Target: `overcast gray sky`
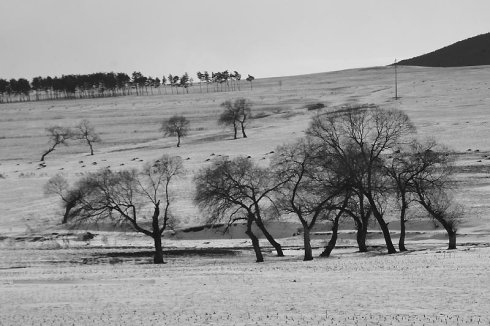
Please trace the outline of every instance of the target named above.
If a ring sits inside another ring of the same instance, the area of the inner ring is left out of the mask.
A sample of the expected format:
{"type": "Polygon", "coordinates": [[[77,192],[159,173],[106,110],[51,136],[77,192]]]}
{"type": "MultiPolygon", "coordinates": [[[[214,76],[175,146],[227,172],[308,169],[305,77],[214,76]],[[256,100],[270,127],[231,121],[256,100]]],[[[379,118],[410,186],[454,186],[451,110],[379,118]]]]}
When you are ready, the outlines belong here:
{"type": "Polygon", "coordinates": [[[13,78],[113,71],[130,73],[136,70],[153,77],[186,72],[194,76],[197,71],[239,70],[243,75],[250,74],[259,77],[292,75],[390,64],[395,58],[404,59],[428,52],[463,39],[490,31],[490,0],[484,0],[306,0],[300,1],[280,0],[79,0],[0,0],[0,78],[13,78]]]}

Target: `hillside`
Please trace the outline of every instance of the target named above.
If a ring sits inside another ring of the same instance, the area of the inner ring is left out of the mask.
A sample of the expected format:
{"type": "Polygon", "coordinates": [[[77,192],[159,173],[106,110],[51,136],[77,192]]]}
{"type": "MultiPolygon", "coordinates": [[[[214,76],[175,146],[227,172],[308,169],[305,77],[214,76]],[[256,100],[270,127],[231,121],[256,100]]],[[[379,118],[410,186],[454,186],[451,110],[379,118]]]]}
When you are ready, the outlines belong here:
{"type": "Polygon", "coordinates": [[[311,119],[318,111],[305,109],[306,104],[323,103],[327,110],[346,104],[374,103],[384,107],[396,107],[406,112],[415,124],[419,137],[433,137],[457,152],[458,162],[461,172],[459,198],[468,208],[470,219],[465,227],[487,230],[490,205],[487,200],[490,190],[489,177],[490,134],[488,109],[490,105],[488,74],[490,67],[434,68],[399,67],[399,100],[394,100],[393,67],[374,67],[308,75],[255,80],[253,91],[244,83],[241,92],[231,92],[180,94],[163,94],[151,96],[133,96],[97,99],[48,101],[5,104],[0,106],[0,201],[3,209],[0,218],[0,232],[25,232],[59,225],[61,210],[58,198],[43,195],[43,186],[49,178],[61,172],[71,183],[88,172],[109,166],[113,169],[140,168],[147,162],[159,158],[163,153],[182,156],[187,174],[175,186],[177,195],[174,207],[183,227],[203,223],[203,215],[193,204],[193,174],[215,156],[224,155],[232,157],[244,155],[264,164],[268,162],[270,152],[278,146],[302,136],[311,119]],[[47,157],[45,166],[39,165],[39,160],[48,143],[44,128],[54,125],[73,126],[82,119],[88,119],[100,133],[103,142],[95,146],[95,156],[89,156],[86,146],[75,144],[59,148],[47,157]],[[232,134],[217,124],[221,102],[241,96],[251,100],[255,117],[248,128],[248,138],[233,140],[232,134]],[[183,140],[180,148],[175,147],[176,139],[166,138],[158,131],[162,120],[176,113],[185,115],[191,122],[191,133],[183,140]]]}
{"type": "Polygon", "coordinates": [[[458,67],[469,66],[490,65],[490,33],[486,33],[460,41],[432,52],[409,59],[400,61],[398,65],[413,66],[440,67],[458,67]]]}

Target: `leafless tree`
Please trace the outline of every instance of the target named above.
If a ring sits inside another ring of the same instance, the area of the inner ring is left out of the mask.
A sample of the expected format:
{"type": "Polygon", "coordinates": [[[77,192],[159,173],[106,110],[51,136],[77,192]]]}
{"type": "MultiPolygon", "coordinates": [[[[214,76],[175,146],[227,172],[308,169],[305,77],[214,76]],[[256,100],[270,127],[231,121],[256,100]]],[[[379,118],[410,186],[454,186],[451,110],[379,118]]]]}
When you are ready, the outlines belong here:
{"type": "Polygon", "coordinates": [[[305,261],[313,259],[310,237],[310,232],[320,217],[330,215],[330,212],[343,205],[338,201],[345,201],[344,209],[349,196],[343,176],[337,175],[335,169],[331,168],[335,165],[324,155],[317,152],[321,147],[304,139],[300,140],[292,144],[282,146],[276,149],[271,162],[272,169],[279,181],[286,179],[287,181],[277,191],[277,203],[283,212],[296,214],[303,227],[304,248],[305,252],[304,257],[305,261]]]}
{"type": "Polygon", "coordinates": [[[164,155],[159,159],[145,166],[142,171],[132,170],[113,171],[106,169],[88,175],[78,182],[78,186],[87,189],[80,203],[80,213],[74,218],[79,222],[96,222],[100,220],[109,220],[115,223],[128,223],[136,231],[153,238],[155,250],[154,259],[155,264],[163,264],[162,235],[171,222],[173,217],[170,210],[172,199],[170,186],[174,179],[183,174],[183,166],[180,158],[164,155]],[[152,218],[146,218],[148,213],[152,218]],[[163,201],[163,210],[161,206],[163,201]]]}
{"type": "Polygon", "coordinates": [[[90,155],[94,155],[93,148],[93,144],[96,143],[101,142],[101,139],[95,130],[95,129],[90,123],[88,120],[84,119],[76,126],[76,130],[75,134],[77,138],[81,140],[86,142],[90,149],[90,155]]]}
{"type": "Polygon", "coordinates": [[[248,122],[251,116],[251,104],[249,100],[242,98],[238,98],[233,102],[229,100],[222,103],[221,105],[224,109],[218,120],[218,124],[228,126],[232,126],[234,133],[234,139],[237,139],[238,126],[240,126],[243,138],[247,138],[245,131],[248,122]]]}
{"type": "Polygon", "coordinates": [[[218,124],[226,126],[231,126],[233,127],[234,135],[234,139],[237,139],[238,121],[238,112],[231,101],[226,101],[221,104],[221,105],[224,109],[220,116],[219,115],[218,124]]]}
{"type": "Polygon", "coordinates": [[[406,114],[398,110],[391,110],[374,107],[359,106],[347,108],[339,112],[329,112],[315,117],[306,133],[323,144],[328,152],[336,155],[345,168],[350,178],[352,191],[365,198],[383,233],[389,254],[397,252],[392,242],[388,226],[384,218],[383,204],[387,202],[384,197],[388,192],[386,178],[383,169],[383,155],[390,151],[403,142],[404,138],[414,133],[414,127],[406,114]]]}
{"type": "Polygon", "coordinates": [[[187,136],[190,129],[190,121],[185,117],[181,115],[175,115],[170,118],[163,121],[161,126],[160,131],[164,133],[165,136],[176,136],[178,140],[177,147],[180,147],[181,138],[187,136]]]}
{"type": "Polygon", "coordinates": [[[76,215],[76,211],[74,212],[72,211],[80,202],[86,190],[82,187],[70,188],[68,181],[61,175],[57,174],[48,180],[44,187],[44,191],[46,195],[58,195],[62,201],[63,206],[65,211],[62,220],[62,224],[66,224],[72,215],[76,215]]]}
{"type": "Polygon", "coordinates": [[[449,242],[448,249],[456,249],[456,242],[458,225],[463,217],[464,211],[463,207],[457,203],[452,194],[453,182],[452,177],[454,170],[452,157],[447,149],[430,142],[428,144],[424,144],[416,146],[412,156],[415,165],[422,168],[411,181],[411,189],[415,196],[415,201],[419,203],[429,214],[433,218],[441,224],[447,232],[449,242]]]}
{"type": "Polygon", "coordinates": [[[257,262],[263,262],[263,257],[257,236],[251,231],[254,223],[262,232],[269,242],[276,250],[278,256],[283,256],[282,248],[264,226],[264,211],[272,206],[271,194],[285,181],[276,182],[268,169],[259,167],[249,159],[245,157],[239,157],[232,160],[217,160],[210,166],[203,168],[194,178],[196,189],[194,200],[199,207],[208,213],[210,223],[215,223],[219,221],[225,221],[230,225],[239,221],[246,221],[246,233],[251,240],[256,256],[257,262]]]}
{"type": "Polygon", "coordinates": [[[247,138],[245,131],[248,121],[251,116],[251,102],[248,100],[243,98],[239,98],[235,100],[234,105],[236,111],[238,112],[237,116],[237,120],[240,125],[242,133],[243,138],[247,138]]]}
{"type": "Polygon", "coordinates": [[[46,129],[49,139],[50,148],[42,154],[40,161],[44,161],[46,156],[50,153],[55,150],[58,145],[67,145],[67,140],[74,138],[74,133],[72,129],[64,127],[58,126],[53,126],[46,129]]]}

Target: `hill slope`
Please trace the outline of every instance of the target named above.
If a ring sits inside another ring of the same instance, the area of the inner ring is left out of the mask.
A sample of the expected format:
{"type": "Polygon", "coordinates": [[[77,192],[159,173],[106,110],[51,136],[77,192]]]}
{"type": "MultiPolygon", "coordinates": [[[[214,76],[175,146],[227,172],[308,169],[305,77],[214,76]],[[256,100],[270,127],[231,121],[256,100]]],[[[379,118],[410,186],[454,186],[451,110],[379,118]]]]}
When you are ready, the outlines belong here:
{"type": "Polygon", "coordinates": [[[433,52],[405,60],[400,61],[398,65],[415,66],[440,67],[458,67],[467,66],[490,65],[490,33],[486,33],[460,41],[446,47],[437,50],[433,52]]]}

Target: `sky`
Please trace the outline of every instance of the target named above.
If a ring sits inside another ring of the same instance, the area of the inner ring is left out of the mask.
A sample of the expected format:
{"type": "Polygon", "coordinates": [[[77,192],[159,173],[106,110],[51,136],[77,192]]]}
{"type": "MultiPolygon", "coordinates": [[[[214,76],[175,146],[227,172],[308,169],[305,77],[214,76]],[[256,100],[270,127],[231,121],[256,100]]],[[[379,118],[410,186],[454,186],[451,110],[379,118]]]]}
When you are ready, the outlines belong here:
{"type": "Polygon", "coordinates": [[[293,75],[384,65],[426,53],[466,38],[490,32],[490,0],[484,0],[271,0],[30,0],[0,0],[0,78],[31,78],[37,76],[60,76],[64,74],[83,74],[97,72],[126,72],[141,71],[145,76],[159,77],[170,74],[180,75],[186,72],[195,77],[197,71],[212,71],[237,70],[243,75],[251,74],[257,78],[293,75]]]}

